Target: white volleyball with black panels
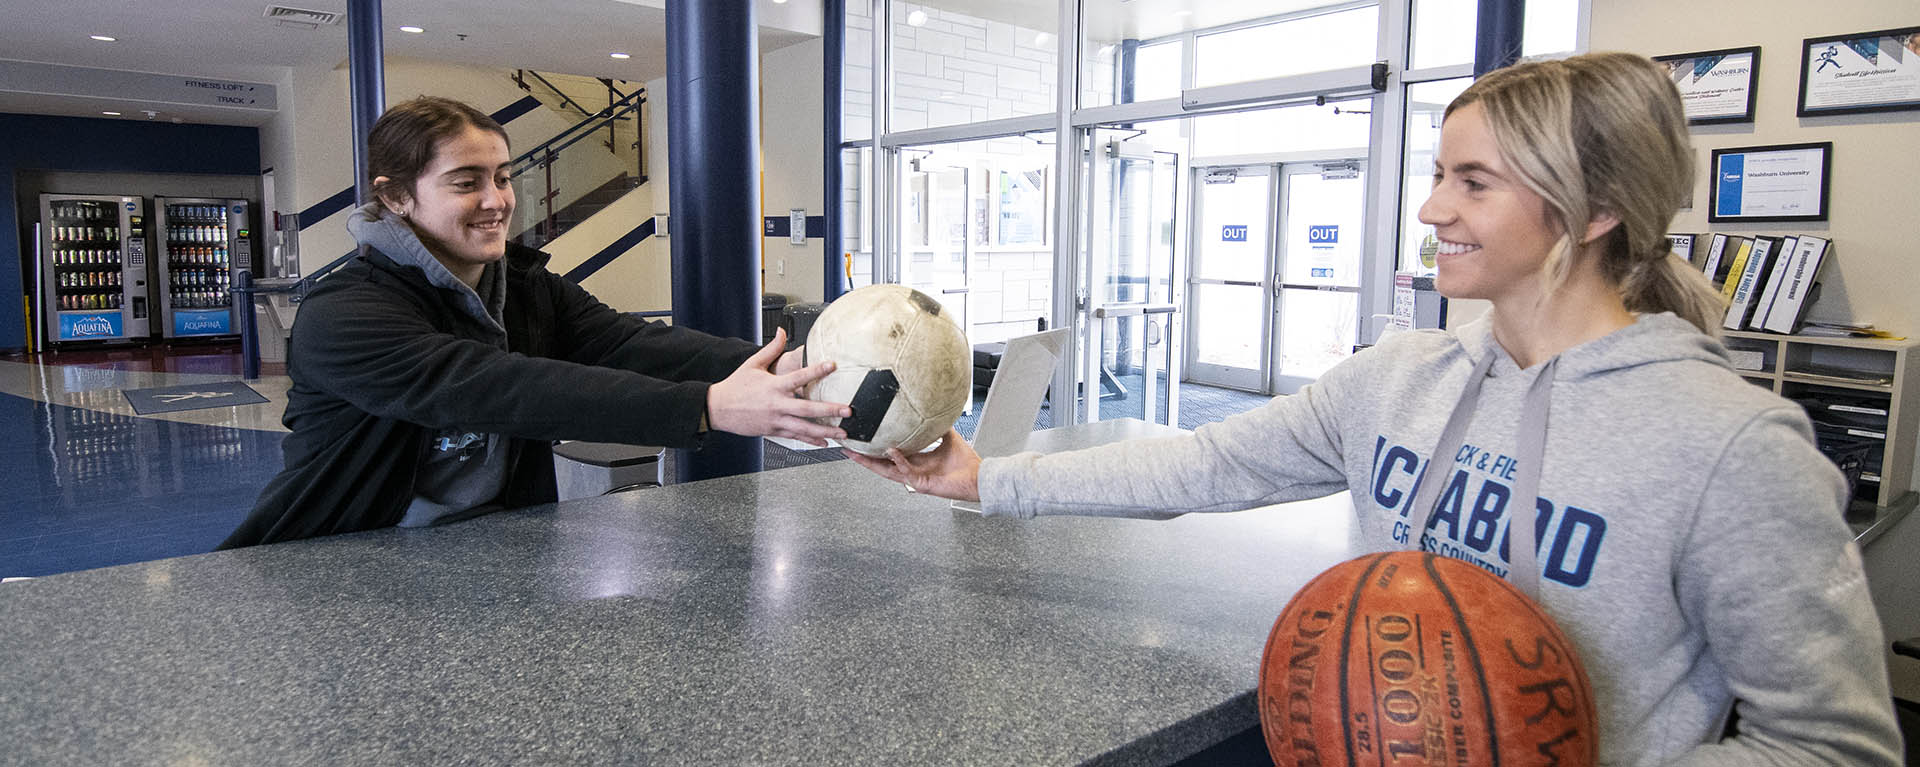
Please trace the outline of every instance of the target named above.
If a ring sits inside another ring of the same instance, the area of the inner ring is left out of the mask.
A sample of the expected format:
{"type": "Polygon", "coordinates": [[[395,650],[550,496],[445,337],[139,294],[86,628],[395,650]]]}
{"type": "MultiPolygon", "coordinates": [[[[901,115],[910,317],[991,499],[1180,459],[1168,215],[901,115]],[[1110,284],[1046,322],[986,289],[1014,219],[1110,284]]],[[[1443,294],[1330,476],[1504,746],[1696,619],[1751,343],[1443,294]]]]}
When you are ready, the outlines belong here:
{"type": "Polygon", "coordinates": [[[892,446],[909,453],[919,451],[943,436],[963,412],[971,393],[971,351],[963,331],[936,299],[903,285],[880,284],[855,289],[831,303],[819,316],[808,335],[805,349],[808,362],[833,361],[837,366],[835,372],[809,386],[806,395],[816,401],[848,403],[854,412],[850,418],[822,420],[847,432],[844,446],[866,455],[881,456],[892,446]]]}

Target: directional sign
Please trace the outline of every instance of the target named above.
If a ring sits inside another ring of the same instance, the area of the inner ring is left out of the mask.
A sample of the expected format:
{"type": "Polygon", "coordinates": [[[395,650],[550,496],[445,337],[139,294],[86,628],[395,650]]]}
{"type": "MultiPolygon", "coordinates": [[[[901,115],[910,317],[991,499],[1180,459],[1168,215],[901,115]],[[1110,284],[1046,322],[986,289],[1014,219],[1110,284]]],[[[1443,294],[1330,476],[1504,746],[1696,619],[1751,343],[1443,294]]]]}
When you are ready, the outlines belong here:
{"type": "Polygon", "coordinates": [[[275,85],[190,76],[145,73],[20,61],[0,60],[0,92],[7,92],[86,97],[164,104],[210,106],[252,111],[277,112],[275,85]]]}

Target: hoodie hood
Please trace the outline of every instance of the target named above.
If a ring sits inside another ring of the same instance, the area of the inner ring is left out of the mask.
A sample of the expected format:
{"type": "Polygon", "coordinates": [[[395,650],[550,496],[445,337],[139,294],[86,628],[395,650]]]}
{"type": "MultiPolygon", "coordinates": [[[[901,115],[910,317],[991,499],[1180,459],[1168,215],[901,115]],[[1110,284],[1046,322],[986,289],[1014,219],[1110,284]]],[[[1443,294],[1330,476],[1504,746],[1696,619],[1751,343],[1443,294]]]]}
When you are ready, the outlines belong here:
{"type": "MultiPolygon", "coordinates": [[[[1673,361],[1700,361],[1731,370],[1726,350],[1720,342],[1702,333],[1694,326],[1670,312],[1639,314],[1634,323],[1602,337],[1565,350],[1558,355],[1556,378],[1567,381],[1642,365],[1673,361]]],[[[1518,369],[1509,355],[1494,341],[1490,312],[1462,326],[1455,334],[1464,352],[1476,363],[1487,354],[1499,355],[1492,366],[1492,375],[1507,375],[1518,369]]]]}
{"type": "Polygon", "coordinates": [[[506,331],[503,324],[505,296],[505,274],[501,261],[490,264],[483,270],[476,289],[460,281],[432,254],[405,220],[375,202],[360,206],[350,214],[346,227],[359,246],[377,250],[402,266],[411,266],[421,270],[431,285],[455,293],[458,307],[478,323],[496,333],[498,342],[502,347],[506,342],[506,331]]]}

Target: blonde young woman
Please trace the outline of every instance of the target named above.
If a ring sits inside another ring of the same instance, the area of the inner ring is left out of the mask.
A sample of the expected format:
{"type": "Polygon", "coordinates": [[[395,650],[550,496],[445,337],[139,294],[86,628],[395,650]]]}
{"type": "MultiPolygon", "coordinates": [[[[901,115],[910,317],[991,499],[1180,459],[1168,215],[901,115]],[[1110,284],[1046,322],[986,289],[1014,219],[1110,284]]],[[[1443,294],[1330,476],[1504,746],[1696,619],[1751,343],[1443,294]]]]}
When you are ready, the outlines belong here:
{"type": "Polygon", "coordinates": [[[1481,78],[1447,108],[1431,194],[1419,215],[1440,238],[1437,286],[1445,296],[1491,301],[1490,314],[1459,329],[1396,334],[1338,366],[1302,392],[1182,437],[1125,443],[1071,453],[982,460],[955,434],[931,453],[856,461],[922,492],[981,501],[987,514],[1141,516],[1234,510],[1351,491],[1357,539],[1370,550],[1418,548],[1472,561],[1529,589],[1579,646],[1596,689],[1603,763],[1614,765],[1895,765],[1900,759],[1877,623],[1843,512],[1843,477],[1816,449],[1800,408],[1737,377],[1714,333],[1721,307],[1706,281],[1668,250],[1664,233],[1692,180],[1692,154],[1677,93],[1659,66],[1637,55],[1596,54],[1513,66],[1481,78]],[[1733,734],[1723,738],[1729,706],[1738,714],[1733,734]]]}

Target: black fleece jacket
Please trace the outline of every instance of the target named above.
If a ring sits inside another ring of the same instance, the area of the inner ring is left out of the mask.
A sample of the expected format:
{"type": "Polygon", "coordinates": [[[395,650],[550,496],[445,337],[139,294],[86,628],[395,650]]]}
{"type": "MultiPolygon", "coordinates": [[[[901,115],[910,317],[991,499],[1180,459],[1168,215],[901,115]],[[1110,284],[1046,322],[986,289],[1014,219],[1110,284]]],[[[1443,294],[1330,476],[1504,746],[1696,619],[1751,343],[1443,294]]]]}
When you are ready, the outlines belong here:
{"type": "Polygon", "coordinates": [[[546,253],[510,243],[505,258],[507,351],[492,347],[475,319],[459,308],[455,292],[431,285],[419,267],[403,266],[373,248],[326,279],[303,301],[289,346],[290,391],[283,422],[291,431],[282,444],[286,467],[263,491],[249,517],[219,546],[224,549],[396,525],[412,498],[415,473],[434,430],[457,426],[509,436],[507,485],[499,504],[510,509],[556,500],[551,440],[573,439],[675,447],[697,447],[708,384],[725,378],[756,350],[751,343],[622,315],[545,268],[546,253]]]}

